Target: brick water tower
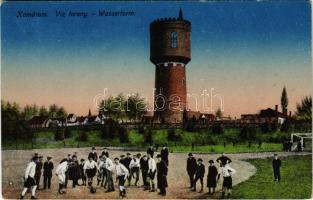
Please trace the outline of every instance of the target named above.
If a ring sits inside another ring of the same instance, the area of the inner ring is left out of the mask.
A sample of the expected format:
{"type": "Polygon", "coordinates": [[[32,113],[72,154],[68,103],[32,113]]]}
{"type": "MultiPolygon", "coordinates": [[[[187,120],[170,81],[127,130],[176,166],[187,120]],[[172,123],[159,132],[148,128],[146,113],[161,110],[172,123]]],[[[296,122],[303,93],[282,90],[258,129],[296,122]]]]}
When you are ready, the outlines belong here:
{"type": "Polygon", "coordinates": [[[185,68],[187,63],[191,60],[190,45],[190,41],[191,23],[183,18],[182,10],[180,10],[178,18],[163,18],[153,21],[150,25],[150,60],[155,66],[156,71],[155,74],[155,91],[154,106],[155,110],[154,115],[157,120],[164,123],[181,123],[183,119],[183,112],[187,104],[186,72],[185,68]]]}

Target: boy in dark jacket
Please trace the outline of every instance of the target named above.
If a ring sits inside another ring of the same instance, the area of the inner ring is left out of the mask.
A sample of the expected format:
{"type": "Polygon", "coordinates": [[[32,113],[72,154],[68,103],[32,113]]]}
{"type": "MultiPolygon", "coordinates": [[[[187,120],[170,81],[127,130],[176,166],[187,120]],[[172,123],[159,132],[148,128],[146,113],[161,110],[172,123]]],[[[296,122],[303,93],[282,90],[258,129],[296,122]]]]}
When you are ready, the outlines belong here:
{"type": "Polygon", "coordinates": [[[277,154],[274,154],[274,158],[272,162],[272,164],[274,175],[274,181],[275,181],[279,182],[280,180],[280,174],[281,160],[279,159],[277,154]]]}
{"type": "Polygon", "coordinates": [[[159,191],[160,189],[159,195],[165,196],[166,194],[167,181],[167,177],[168,169],[167,165],[163,159],[162,161],[162,157],[159,153],[157,156],[158,162],[156,166],[157,168],[157,184],[159,191]]]}
{"type": "Polygon", "coordinates": [[[144,155],[140,160],[140,168],[142,175],[144,190],[148,190],[148,187],[149,185],[147,181],[149,167],[148,164],[148,160],[146,155],[144,155]]]}
{"type": "Polygon", "coordinates": [[[204,161],[200,158],[197,161],[197,165],[196,169],[195,176],[194,186],[192,191],[196,191],[196,185],[198,180],[200,179],[201,187],[200,193],[203,192],[203,179],[205,172],[205,167],[202,162],[204,161]]]}
{"type": "Polygon", "coordinates": [[[186,169],[189,176],[190,182],[190,188],[193,188],[195,172],[196,172],[197,162],[195,158],[194,158],[192,153],[190,153],[189,152],[187,161],[187,165],[186,169]]]}
{"type": "Polygon", "coordinates": [[[217,169],[214,165],[214,161],[212,160],[210,160],[209,163],[207,179],[207,186],[209,190],[209,191],[208,195],[209,194],[214,194],[216,186],[217,180],[218,171],[217,169]],[[211,193],[211,188],[214,191],[211,193]]]}
{"type": "Polygon", "coordinates": [[[86,175],[84,173],[84,168],[85,160],[83,159],[79,160],[81,161],[79,166],[80,170],[80,172],[83,184],[82,185],[86,186],[86,175]]]}
{"type": "Polygon", "coordinates": [[[54,168],[53,162],[51,161],[52,157],[48,156],[47,159],[48,160],[44,162],[43,168],[44,170],[43,174],[44,178],[44,189],[46,189],[48,187],[49,190],[51,186],[52,171],[54,168]]]}

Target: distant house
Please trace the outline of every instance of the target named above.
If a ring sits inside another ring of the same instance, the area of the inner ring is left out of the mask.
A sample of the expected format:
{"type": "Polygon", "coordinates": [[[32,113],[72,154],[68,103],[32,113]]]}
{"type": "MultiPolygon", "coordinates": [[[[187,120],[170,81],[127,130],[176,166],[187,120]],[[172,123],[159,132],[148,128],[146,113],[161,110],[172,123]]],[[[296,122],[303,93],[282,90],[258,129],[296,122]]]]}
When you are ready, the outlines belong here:
{"type": "Polygon", "coordinates": [[[29,120],[28,123],[31,128],[44,128],[49,127],[50,123],[51,123],[51,119],[47,118],[49,117],[41,116],[35,116],[29,120]]]}
{"type": "Polygon", "coordinates": [[[78,125],[83,125],[87,124],[88,120],[88,118],[83,116],[79,116],[81,117],[77,117],[77,121],[78,125]]]}
{"type": "Polygon", "coordinates": [[[289,117],[285,114],[282,113],[278,111],[278,105],[275,105],[275,109],[269,108],[266,109],[262,109],[259,114],[242,114],[241,117],[240,122],[243,123],[272,123],[283,124],[285,120],[291,116],[291,111],[289,117]]]}
{"type": "Polygon", "coordinates": [[[49,127],[62,127],[66,125],[66,119],[64,117],[60,117],[58,118],[51,118],[51,123],[50,121],[49,127]]]}
{"type": "Polygon", "coordinates": [[[187,117],[188,120],[194,120],[199,121],[203,123],[211,122],[216,120],[216,118],[214,114],[204,113],[199,112],[201,111],[194,111],[188,110],[190,111],[186,111],[187,117]]]}
{"type": "Polygon", "coordinates": [[[101,124],[102,121],[99,116],[89,116],[87,119],[87,124],[101,124]]]}
{"type": "Polygon", "coordinates": [[[66,119],[66,126],[74,126],[78,125],[77,118],[75,114],[69,114],[66,119]]]}
{"type": "Polygon", "coordinates": [[[240,122],[243,123],[258,123],[259,121],[259,114],[242,114],[241,117],[240,122]]]}
{"type": "Polygon", "coordinates": [[[269,108],[261,110],[259,115],[259,119],[261,123],[266,123],[264,122],[273,123],[283,124],[284,122],[288,117],[288,116],[278,111],[278,107],[276,104],[275,109],[269,108]]]}

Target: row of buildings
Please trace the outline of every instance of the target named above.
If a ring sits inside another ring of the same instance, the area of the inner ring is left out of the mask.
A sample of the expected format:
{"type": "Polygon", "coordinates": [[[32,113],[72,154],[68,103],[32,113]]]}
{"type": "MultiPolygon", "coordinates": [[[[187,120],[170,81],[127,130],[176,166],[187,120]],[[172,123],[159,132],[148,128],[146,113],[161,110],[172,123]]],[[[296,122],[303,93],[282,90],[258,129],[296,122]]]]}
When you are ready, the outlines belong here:
{"type": "MultiPolygon", "coordinates": [[[[278,111],[278,105],[275,105],[275,109],[271,108],[263,109],[257,114],[242,114],[240,119],[232,119],[228,117],[217,118],[214,114],[202,113],[198,111],[184,111],[183,115],[184,119],[183,121],[190,120],[198,123],[201,125],[207,125],[211,124],[215,122],[224,123],[247,124],[255,124],[270,123],[283,124],[285,120],[291,118],[291,112],[289,112],[289,115],[278,111]]],[[[46,128],[53,127],[76,126],[89,125],[100,124],[104,124],[109,117],[101,114],[97,115],[92,115],[90,110],[88,116],[77,116],[72,113],[66,117],[55,118],[51,118],[43,116],[35,116],[29,120],[29,124],[31,128],[46,128]]],[[[147,113],[143,118],[136,122],[147,124],[154,123],[163,123],[165,122],[155,121],[154,118],[153,113],[147,113]]],[[[126,122],[127,123],[134,123],[134,121],[122,121],[121,119],[120,123],[126,122]]]]}

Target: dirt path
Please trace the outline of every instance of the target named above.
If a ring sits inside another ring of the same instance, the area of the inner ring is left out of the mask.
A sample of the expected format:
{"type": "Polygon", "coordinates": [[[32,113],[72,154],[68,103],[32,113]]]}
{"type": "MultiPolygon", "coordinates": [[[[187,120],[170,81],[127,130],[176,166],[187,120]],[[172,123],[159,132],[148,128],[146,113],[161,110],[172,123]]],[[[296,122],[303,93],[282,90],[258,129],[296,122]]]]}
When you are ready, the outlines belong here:
{"type": "MultiPolygon", "coordinates": [[[[19,197],[23,184],[23,174],[26,166],[32,154],[36,152],[45,157],[51,155],[56,166],[63,157],[69,153],[77,152],[79,158],[86,158],[91,148],[75,148],[69,149],[51,149],[29,150],[12,150],[2,151],[2,181],[3,197],[6,198],[15,199],[19,197]]],[[[186,166],[186,159],[187,155],[182,153],[171,153],[169,157],[169,169],[168,180],[169,186],[167,189],[167,194],[166,199],[183,198],[181,199],[197,198],[201,197],[203,194],[196,192],[190,192],[188,188],[189,184],[189,180],[185,170],[186,166]]],[[[42,191],[44,190],[37,191],[37,198],[42,199],[52,199],[56,198],[61,199],[82,199],[112,199],[118,197],[118,192],[105,193],[103,189],[99,187],[96,194],[90,194],[87,188],[83,186],[81,186],[74,188],[69,187],[67,190],[67,194],[63,195],[57,194],[57,178],[54,176],[52,180],[52,186],[51,190],[42,191]]],[[[242,153],[240,154],[227,154],[233,161],[230,165],[238,171],[233,177],[233,181],[234,185],[246,180],[256,172],[256,168],[252,165],[242,159],[255,158],[264,158],[272,156],[274,153],[242,153]]],[[[143,192],[141,188],[131,186],[127,188],[128,195],[127,198],[138,199],[150,199],[162,198],[156,193],[143,192]]],[[[194,154],[197,158],[201,157],[203,159],[207,169],[209,159],[215,159],[221,154],[194,154]]],[[[120,151],[109,151],[111,158],[127,153],[120,151]]],[[[291,153],[281,152],[279,156],[302,155],[309,153],[291,153]]],[[[221,188],[221,181],[218,185],[217,191],[221,188]]],[[[101,150],[97,151],[100,155],[101,150]]],[[[140,179],[140,185],[142,182],[141,177],[140,179]]],[[[71,186],[71,180],[68,185],[71,186]]],[[[204,192],[207,192],[206,187],[204,192]]],[[[206,177],[204,181],[206,183],[206,177]]]]}

